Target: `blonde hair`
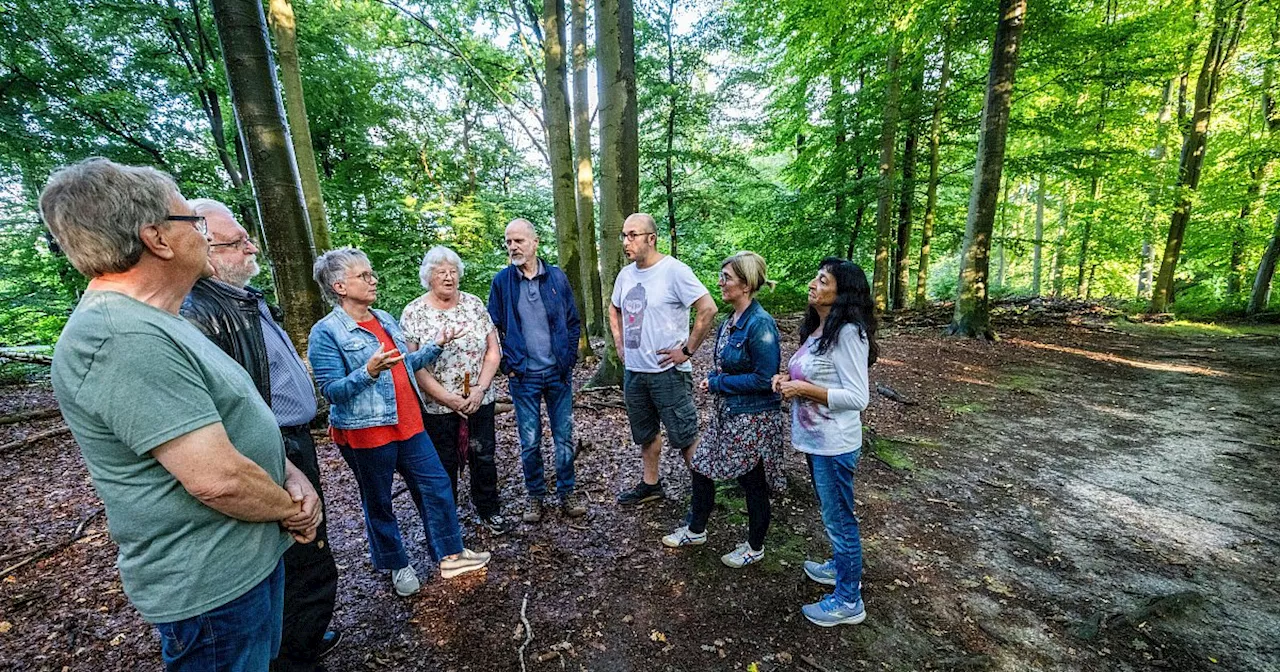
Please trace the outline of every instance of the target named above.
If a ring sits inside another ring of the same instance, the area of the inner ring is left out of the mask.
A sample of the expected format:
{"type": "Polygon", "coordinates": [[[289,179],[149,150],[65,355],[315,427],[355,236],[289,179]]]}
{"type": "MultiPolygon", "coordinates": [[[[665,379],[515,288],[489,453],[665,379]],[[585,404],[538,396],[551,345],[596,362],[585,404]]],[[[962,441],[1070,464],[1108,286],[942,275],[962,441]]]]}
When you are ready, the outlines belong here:
{"type": "Polygon", "coordinates": [[[720,267],[729,266],[732,270],[746,285],[753,295],[766,285],[772,289],[776,283],[767,279],[767,265],[764,259],[757,253],[750,251],[739,251],[723,260],[720,267]]]}

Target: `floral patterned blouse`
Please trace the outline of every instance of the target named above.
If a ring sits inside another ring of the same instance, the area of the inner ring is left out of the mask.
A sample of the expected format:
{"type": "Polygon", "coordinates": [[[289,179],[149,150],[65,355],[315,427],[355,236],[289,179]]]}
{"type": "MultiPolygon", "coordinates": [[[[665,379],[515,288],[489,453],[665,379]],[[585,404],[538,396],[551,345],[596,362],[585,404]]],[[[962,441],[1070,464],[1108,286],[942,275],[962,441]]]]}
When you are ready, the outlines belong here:
{"type": "MultiPolygon", "coordinates": [[[[478,384],[486,350],[488,333],[495,328],[482,301],[474,295],[460,291],[458,303],[447,311],[435,308],[428,301],[428,295],[424,294],[406,306],[399,321],[407,341],[417,344],[432,341],[443,327],[451,327],[458,330],[459,336],[444,347],[442,353],[434,363],[421,369],[429,374],[449,392],[463,396],[464,382],[469,373],[472,387],[478,384]]],[[[425,409],[429,414],[451,414],[453,410],[437,403],[426,394],[425,409]]],[[[494,390],[491,384],[484,394],[482,404],[494,403],[494,390]]]]}

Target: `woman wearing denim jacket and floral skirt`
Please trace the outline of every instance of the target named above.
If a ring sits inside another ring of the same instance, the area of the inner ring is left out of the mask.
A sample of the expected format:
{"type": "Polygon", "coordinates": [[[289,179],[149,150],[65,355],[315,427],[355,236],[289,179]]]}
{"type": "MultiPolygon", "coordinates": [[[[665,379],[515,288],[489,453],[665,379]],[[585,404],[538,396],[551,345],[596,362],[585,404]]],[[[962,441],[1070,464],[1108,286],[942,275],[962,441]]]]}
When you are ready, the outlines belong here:
{"type": "Polygon", "coordinates": [[[330,403],[330,434],[353,471],[358,484],[374,568],[390,572],[395,593],[405,597],[417,591],[421,585],[404,549],[392,501],[393,474],[400,473],[423,520],[429,551],[445,578],[484,568],[491,554],[463,548],[450,481],[424,428],[420,395],[413,373],[437,359],[443,347],[457,336],[446,329],[418,350],[409,354],[401,327],[389,313],[371,308],[377,297],[377,279],[364,252],[349,247],[328,251],[314,263],[314,276],[325,298],[336,308],[311,328],[308,355],[320,392],[330,403]]]}
{"type": "Polygon", "coordinates": [[[745,491],[749,519],[748,540],[720,558],[725,565],[737,568],[760,561],[764,555],[764,541],[770,521],[769,489],[786,485],[781,466],[784,427],[779,395],[771,389],[771,377],[777,373],[780,361],[780,343],[776,323],[753,297],[766,283],[766,264],[758,254],[743,251],[723,260],[719,280],[723,300],[733,306],[733,314],[721,323],[717,331],[713,353],[714,369],[698,387],[715,397],[711,421],[691,460],[692,500],[686,523],[662,539],[663,544],[672,548],[706,543],[706,524],[714,505],[716,480],[736,479],[745,491]]]}
{"type": "Polygon", "coordinates": [[[774,388],[792,403],[792,446],[807,455],[821,506],[823,523],[833,547],[833,558],[823,563],[805,561],[804,570],[811,580],[834,587],[834,592],[801,609],[811,622],[824,627],[860,623],[866,618],[861,593],[862,555],[859,525],[855,512],[854,475],[862,444],[860,412],[869,404],[868,368],[877,358],[876,321],[867,278],[860,266],[833,256],[822,261],[817,276],[809,283],[808,307],[801,329],[801,345],[789,362],[788,371],[775,377],[774,388]]]}

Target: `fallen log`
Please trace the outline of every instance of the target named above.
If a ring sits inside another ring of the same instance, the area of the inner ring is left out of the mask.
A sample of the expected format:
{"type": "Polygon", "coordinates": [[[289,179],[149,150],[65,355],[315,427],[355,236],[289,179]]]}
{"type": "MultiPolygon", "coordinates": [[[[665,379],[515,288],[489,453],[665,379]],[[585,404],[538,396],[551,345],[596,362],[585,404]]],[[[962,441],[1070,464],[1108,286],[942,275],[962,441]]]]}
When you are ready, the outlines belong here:
{"type": "Polygon", "coordinates": [[[61,411],[57,408],[47,408],[45,409],[29,410],[2,416],[0,416],[0,426],[45,419],[59,416],[61,411]]]}
{"type": "Polygon", "coordinates": [[[36,353],[10,350],[0,349],[0,360],[9,360],[15,362],[33,364],[48,365],[52,365],[52,357],[36,353]]]}
{"type": "Polygon", "coordinates": [[[23,449],[46,439],[57,437],[70,432],[70,428],[65,425],[31,435],[24,438],[0,445],[0,455],[10,451],[17,451],[23,449]]]}
{"type": "Polygon", "coordinates": [[[81,538],[90,522],[103,513],[104,508],[99,507],[79,523],[70,537],[62,541],[34,551],[22,561],[0,570],[0,577],[4,577],[31,563],[49,556],[71,545],[81,538]]]}

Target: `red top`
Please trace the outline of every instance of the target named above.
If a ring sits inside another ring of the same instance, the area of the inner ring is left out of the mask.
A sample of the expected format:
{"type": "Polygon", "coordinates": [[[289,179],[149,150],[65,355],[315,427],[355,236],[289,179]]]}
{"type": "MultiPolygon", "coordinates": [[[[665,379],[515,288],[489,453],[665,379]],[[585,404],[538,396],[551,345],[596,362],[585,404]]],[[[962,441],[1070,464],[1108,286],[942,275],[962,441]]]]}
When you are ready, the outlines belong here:
{"type": "MultiPolygon", "coordinates": [[[[409,373],[404,363],[400,362],[381,375],[391,374],[393,378],[398,424],[359,429],[342,429],[330,426],[330,435],[334,443],[356,449],[377,448],[393,442],[406,440],[425,430],[416,393],[409,379],[409,373]]],[[[394,342],[375,317],[367,322],[358,322],[359,326],[375,335],[385,350],[389,351],[397,349],[394,342]]]]}

